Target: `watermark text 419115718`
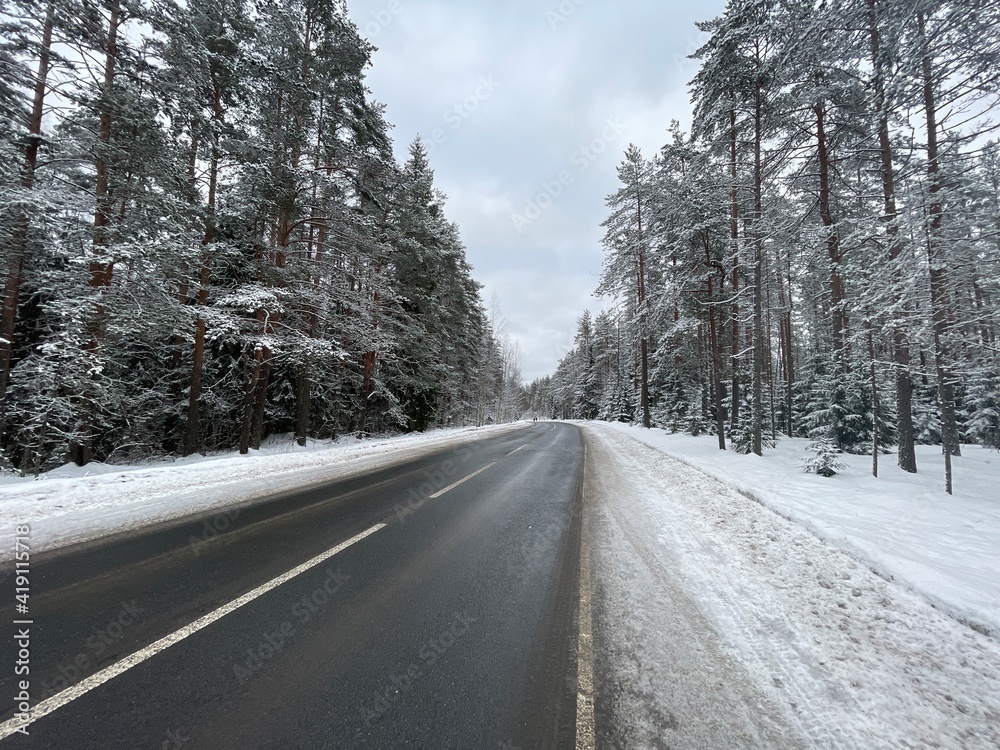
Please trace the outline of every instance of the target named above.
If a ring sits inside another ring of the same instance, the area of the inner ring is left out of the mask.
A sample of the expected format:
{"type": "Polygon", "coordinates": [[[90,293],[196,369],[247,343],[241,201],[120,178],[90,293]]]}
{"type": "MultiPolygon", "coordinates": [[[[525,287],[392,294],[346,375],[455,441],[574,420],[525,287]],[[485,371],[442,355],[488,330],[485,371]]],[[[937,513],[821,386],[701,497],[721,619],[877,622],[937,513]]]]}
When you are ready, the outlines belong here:
{"type": "Polygon", "coordinates": [[[14,674],[15,678],[15,719],[23,725],[16,730],[22,734],[28,735],[27,727],[31,721],[31,694],[30,673],[31,651],[31,627],[33,622],[30,618],[30,525],[20,525],[15,528],[14,544],[15,548],[15,619],[13,620],[15,652],[14,674]]]}

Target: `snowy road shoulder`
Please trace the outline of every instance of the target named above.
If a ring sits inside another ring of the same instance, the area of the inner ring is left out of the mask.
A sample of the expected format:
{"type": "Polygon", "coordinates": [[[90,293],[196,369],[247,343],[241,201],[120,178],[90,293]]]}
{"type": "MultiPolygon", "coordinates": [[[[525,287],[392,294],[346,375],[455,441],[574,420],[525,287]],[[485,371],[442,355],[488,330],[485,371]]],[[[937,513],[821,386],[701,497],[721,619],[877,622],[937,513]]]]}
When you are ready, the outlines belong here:
{"type": "Polygon", "coordinates": [[[704,747],[697,737],[713,738],[729,730],[727,747],[915,747],[994,748],[1000,746],[1000,644],[942,614],[913,593],[880,577],[799,526],[702,473],[604,424],[586,424],[592,486],[588,499],[595,515],[595,632],[604,634],[605,701],[619,722],[629,723],[626,746],[704,747]]]}
{"type": "Polygon", "coordinates": [[[1000,484],[1000,455],[995,451],[968,445],[962,458],[956,458],[956,495],[948,496],[943,489],[943,459],[939,446],[916,446],[920,473],[911,475],[897,468],[894,455],[883,456],[878,479],[872,476],[870,456],[840,455],[845,470],[830,479],[806,473],[801,468],[809,440],[784,438],[762,457],[719,452],[716,437],[668,433],[619,423],[605,425],[709,474],[730,487],[746,493],[887,578],[904,584],[944,611],[973,626],[1000,637],[1000,504],[997,500],[997,488],[1000,484]]]}
{"type": "MultiPolygon", "coordinates": [[[[34,479],[7,477],[0,481],[0,533],[11,539],[15,525],[30,525],[32,552],[41,552],[203,512],[226,509],[277,493],[372,470],[394,463],[472,440],[524,427],[522,423],[486,427],[448,429],[393,438],[364,441],[343,440],[334,444],[311,441],[309,447],[301,448],[289,441],[274,441],[245,457],[235,453],[207,457],[196,456],[170,463],[141,466],[116,466],[93,464],[83,468],[67,466],[34,479]]],[[[0,563],[13,558],[13,545],[0,547],[0,563]]]]}

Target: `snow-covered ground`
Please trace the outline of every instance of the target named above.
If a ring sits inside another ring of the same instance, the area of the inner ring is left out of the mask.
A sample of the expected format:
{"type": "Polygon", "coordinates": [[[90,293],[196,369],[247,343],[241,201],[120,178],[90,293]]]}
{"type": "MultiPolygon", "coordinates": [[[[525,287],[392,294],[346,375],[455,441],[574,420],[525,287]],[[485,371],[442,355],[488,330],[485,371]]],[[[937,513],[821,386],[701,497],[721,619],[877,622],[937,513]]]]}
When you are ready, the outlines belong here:
{"type": "MultiPolygon", "coordinates": [[[[359,441],[354,438],[343,438],[334,443],[311,441],[306,447],[297,446],[290,437],[271,439],[260,449],[245,456],[229,453],[207,457],[199,456],[142,466],[118,466],[95,463],[82,468],[69,464],[33,479],[7,475],[0,480],[0,534],[13,539],[15,525],[29,524],[31,528],[31,550],[40,552],[213,509],[227,508],[281,491],[327,481],[353,473],[373,470],[381,466],[486,435],[518,428],[519,424],[472,428],[454,428],[392,438],[359,441]]],[[[0,562],[13,557],[13,545],[0,546],[0,562]]]]}
{"type": "MultiPolygon", "coordinates": [[[[905,573],[908,558],[923,561],[911,585],[942,581],[927,572],[938,554],[924,547],[956,544],[955,558],[970,549],[988,559],[987,540],[976,536],[976,524],[995,518],[967,489],[953,500],[921,484],[897,480],[886,470],[887,499],[855,467],[843,478],[801,477],[791,469],[802,457],[787,450],[764,460],[713,454],[696,447],[697,439],[588,422],[588,474],[586,492],[593,534],[598,697],[613,715],[608,740],[613,747],[646,748],[991,748],[1000,748],[1000,643],[932,607],[923,597],[872,572],[858,557],[881,552],[878,565],[905,573]],[[726,484],[664,454],[675,452],[725,477],[726,484]],[[736,483],[751,489],[781,514],[727,486],[736,483]]],[[[962,591],[962,605],[979,602],[976,614],[997,613],[978,572],[962,591]]],[[[966,458],[959,466],[959,486],[970,487],[974,471],[966,458]]],[[[942,574],[961,580],[964,570],[953,559],[942,574]]],[[[946,584],[926,595],[948,594],[946,584]]],[[[932,462],[922,454],[925,471],[932,462]]]]}
{"type": "Polygon", "coordinates": [[[703,471],[804,526],[877,572],[911,588],[939,608],[974,626],[1000,636],[1000,452],[976,446],[963,446],[963,456],[955,459],[955,494],[951,497],[944,492],[943,458],[939,447],[917,446],[918,474],[905,473],[896,466],[895,455],[881,456],[878,479],[871,475],[871,456],[840,456],[847,469],[829,479],[802,471],[808,440],[784,438],[761,458],[719,451],[716,437],[666,433],[618,423],[611,427],[703,471]]]}

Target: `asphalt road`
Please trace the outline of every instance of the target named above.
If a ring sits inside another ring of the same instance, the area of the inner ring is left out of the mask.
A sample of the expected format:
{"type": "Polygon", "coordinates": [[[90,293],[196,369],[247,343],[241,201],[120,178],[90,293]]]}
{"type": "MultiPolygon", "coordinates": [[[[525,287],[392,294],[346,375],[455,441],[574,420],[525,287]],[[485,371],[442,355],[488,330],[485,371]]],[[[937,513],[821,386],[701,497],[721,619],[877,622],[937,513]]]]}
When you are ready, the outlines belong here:
{"type": "MultiPolygon", "coordinates": [[[[530,749],[575,747],[580,536],[584,449],[580,431],[572,425],[542,423],[325,485],[290,492],[224,515],[204,516],[32,559],[31,704],[57,707],[28,726],[28,737],[17,733],[0,740],[1,748],[185,748],[394,748],[530,749]]],[[[0,664],[0,723],[15,716],[14,643],[5,637],[0,664]]],[[[3,583],[0,623],[8,633],[14,619],[12,578],[3,583]]]]}

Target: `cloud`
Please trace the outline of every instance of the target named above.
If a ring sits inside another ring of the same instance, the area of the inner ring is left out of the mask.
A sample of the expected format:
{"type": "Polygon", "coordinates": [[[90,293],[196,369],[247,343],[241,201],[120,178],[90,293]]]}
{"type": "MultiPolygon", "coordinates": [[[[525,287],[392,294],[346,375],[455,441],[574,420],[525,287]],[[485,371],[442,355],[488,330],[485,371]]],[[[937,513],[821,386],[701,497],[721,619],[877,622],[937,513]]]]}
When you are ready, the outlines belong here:
{"type": "Polygon", "coordinates": [[[525,379],[551,373],[571,344],[576,320],[585,308],[598,311],[602,303],[593,297],[603,259],[600,224],[606,216],[604,198],[618,188],[616,168],[628,143],[634,142],[650,157],[665,143],[671,118],[688,124],[687,84],[698,66],[687,58],[704,40],[693,23],[720,14],[724,0],[701,3],[625,0],[616,4],[591,0],[553,0],[549,2],[474,0],[353,0],[350,13],[364,31],[369,24],[378,48],[367,82],[375,97],[386,104],[398,158],[405,159],[408,144],[418,133],[433,146],[431,160],[438,186],[448,194],[447,216],[458,223],[477,279],[485,285],[485,300],[495,291],[510,322],[509,331],[520,343],[525,379]],[[512,218],[532,205],[547,204],[527,224],[519,226],[512,218]],[[620,122],[622,132],[611,135],[608,122],[620,122]],[[483,80],[495,83],[487,93],[483,80]]]}

